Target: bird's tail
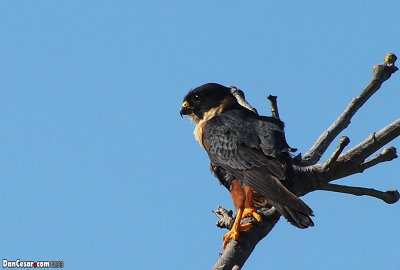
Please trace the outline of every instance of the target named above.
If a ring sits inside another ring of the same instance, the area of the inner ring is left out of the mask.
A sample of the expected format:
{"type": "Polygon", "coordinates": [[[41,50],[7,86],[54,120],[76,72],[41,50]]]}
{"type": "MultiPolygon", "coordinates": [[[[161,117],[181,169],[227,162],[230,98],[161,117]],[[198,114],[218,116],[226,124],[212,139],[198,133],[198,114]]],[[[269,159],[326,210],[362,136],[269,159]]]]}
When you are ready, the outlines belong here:
{"type": "Polygon", "coordinates": [[[284,216],[291,224],[297,227],[302,229],[314,226],[314,224],[310,217],[311,214],[312,216],[312,212],[306,213],[304,213],[300,211],[278,203],[270,202],[280,214],[284,216]]]}

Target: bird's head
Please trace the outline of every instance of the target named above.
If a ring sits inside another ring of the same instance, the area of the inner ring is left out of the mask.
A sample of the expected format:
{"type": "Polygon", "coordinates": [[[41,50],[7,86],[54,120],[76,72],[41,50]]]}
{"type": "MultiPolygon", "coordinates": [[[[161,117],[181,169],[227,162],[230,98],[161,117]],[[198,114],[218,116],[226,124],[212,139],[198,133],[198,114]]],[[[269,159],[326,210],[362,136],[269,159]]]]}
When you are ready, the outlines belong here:
{"type": "Polygon", "coordinates": [[[188,94],[184,97],[182,105],[180,111],[180,116],[187,115],[197,124],[201,120],[205,119],[206,120],[211,118],[217,114],[221,113],[226,110],[234,107],[238,105],[236,98],[231,94],[230,88],[214,83],[209,83],[198,87],[188,92],[188,94]]]}

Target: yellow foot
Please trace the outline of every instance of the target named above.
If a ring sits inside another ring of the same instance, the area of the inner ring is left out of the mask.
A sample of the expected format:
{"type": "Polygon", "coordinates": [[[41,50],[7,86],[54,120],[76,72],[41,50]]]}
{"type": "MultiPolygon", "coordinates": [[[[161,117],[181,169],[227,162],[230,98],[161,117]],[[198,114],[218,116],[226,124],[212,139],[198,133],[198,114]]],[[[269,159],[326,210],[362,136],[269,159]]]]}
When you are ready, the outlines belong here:
{"type": "Polygon", "coordinates": [[[254,225],[251,223],[246,223],[248,224],[241,225],[237,227],[232,227],[232,229],[226,234],[223,237],[224,242],[223,243],[223,249],[225,249],[230,240],[237,240],[239,237],[239,233],[244,230],[246,230],[252,227],[254,225]]]}
{"type": "Polygon", "coordinates": [[[223,244],[223,248],[224,250],[231,239],[236,240],[238,239],[239,235],[239,230],[235,230],[232,228],[228,233],[223,236],[223,240],[224,240],[223,244]]]}
{"type": "Polygon", "coordinates": [[[226,246],[231,239],[236,240],[238,239],[239,235],[239,233],[242,229],[240,224],[240,220],[241,221],[244,209],[243,208],[239,208],[236,214],[235,222],[234,223],[230,231],[226,234],[223,237],[224,242],[223,243],[223,249],[227,248],[226,247],[226,246]]]}
{"type": "Polygon", "coordinates": [[[226,234],[223,237],[224,242],[223,243],[223,248],[224,250],[231,239],[236,240],[239,238],[239,233],[244,230],[251,228],[253,224],[249,223],[241,225],[240,222],[242,218],[243,217],[248,216],[252,216],[259,222],[261,221],[261,217],[256,211],[254,208],[247,208],[243,209],[239,209],[236,215],[236,218],[231,230],[226,234]]]}
{"type": "Polygon", "coordinates": [[[254,208],[245,208],[243,212],[242,217],[251,216],[252,216],[259,222],[261,222],[261,217],[256,211],[254,208]]]}

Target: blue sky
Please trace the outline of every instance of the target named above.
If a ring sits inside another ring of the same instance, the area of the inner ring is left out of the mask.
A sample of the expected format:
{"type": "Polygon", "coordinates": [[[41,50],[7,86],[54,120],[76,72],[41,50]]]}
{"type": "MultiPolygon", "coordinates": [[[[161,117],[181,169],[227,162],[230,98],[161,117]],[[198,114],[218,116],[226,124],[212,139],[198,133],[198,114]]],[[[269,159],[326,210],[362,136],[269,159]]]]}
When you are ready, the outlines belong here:
{"type": "MultiPolygon", "coordinates": [[[[361,3],[354,1],[289,1],[280,3],[269,1],[234,2],[229,1],[104,1],[2,1],[0,5],[0,83],[0,178],[1,183],[0,258],[10,260],[63,260],[67,269],[211,269],[221,250],[223,231],[215,227],[216,217],[210,212],[219,204],[232,209],[230,195],[209,172],[207,155],[193,138],[193,123],[178,116],[183,95],[190,89],[207,82],[235,85],[245,91],[248,101],[263,114],[269,114],[268,94],[277,95],[281,118],[285,121],[288,143],[304,153],[370,80],[373,65],[381,63],[387,52],[400,54],[398,28],[399,1],[369,1],[361,3]]],[[[319,191],[302,198],[314,209],[316,227],[306,230],[298,230],[282,219],[269,236],[260,243],[246,264],[245,269],[398,269],[400,204],[388,205],[376,199],[319,191]]],[[[341,134],[351,137],[351,147],[399,117],[400,80],[396,73],[352,120],[352,125],[341,134]]],[[[399,188],[399,161],[395,160],[337,182],[386,190],[399,188]]],[[[400,142],[398,138],[390,144],[399,148],[400,142]]]]}

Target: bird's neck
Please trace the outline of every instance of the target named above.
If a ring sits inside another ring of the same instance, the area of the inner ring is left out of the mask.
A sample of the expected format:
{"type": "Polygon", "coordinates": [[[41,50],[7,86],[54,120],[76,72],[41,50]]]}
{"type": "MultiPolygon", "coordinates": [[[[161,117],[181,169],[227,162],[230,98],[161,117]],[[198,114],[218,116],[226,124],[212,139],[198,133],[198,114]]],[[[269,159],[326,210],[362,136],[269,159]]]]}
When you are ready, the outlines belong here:
{"type": "Polygon", "coordinates": [[[204,148],[203,141],[203,139],[204,129],[208,121],[217,115],[218,115],[229,109],[230,109],[238,105],[236,100],[233,96],[229,96],[222,100],[222,101],[220,105],[216,107],[212,108],[207,111],[203,113],[203,117],[201,119],[197,117],[191,119],[195,122],[196,126],[194,130],[194,134],[195,138],[199,143],[202,148],[204,148]]]}

